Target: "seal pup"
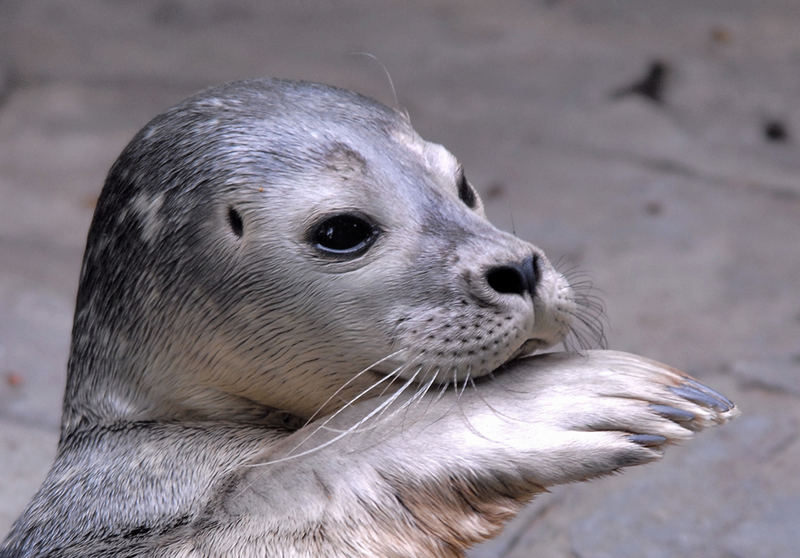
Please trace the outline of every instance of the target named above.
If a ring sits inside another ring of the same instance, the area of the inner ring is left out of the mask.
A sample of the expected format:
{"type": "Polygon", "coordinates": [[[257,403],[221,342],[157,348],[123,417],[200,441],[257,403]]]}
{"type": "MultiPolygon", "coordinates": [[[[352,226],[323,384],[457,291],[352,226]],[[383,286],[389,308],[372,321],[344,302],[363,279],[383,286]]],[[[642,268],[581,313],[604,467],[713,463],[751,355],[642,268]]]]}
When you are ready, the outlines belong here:
{"type": "Polygon", "coordinates": [[[472,544],[492,536],[533,496],[552,485],[588,479],[658,459],[665,445],[737,414],[732,402],[674,369],[631,354],[603,351],[524,356],[562,341],[579,306],[572,288],[538,248],[492,226],[457,160],[444,147],[420,139],[403,114],[354,93],[318,84],[277,80],[252,80],[210,88],[158,116],[134,137],[110,170],[89,231],[77,298],[58,452],[50,473],[2,545],[2,557],[198,557],[202,556],[457,557],[472,544]]]}

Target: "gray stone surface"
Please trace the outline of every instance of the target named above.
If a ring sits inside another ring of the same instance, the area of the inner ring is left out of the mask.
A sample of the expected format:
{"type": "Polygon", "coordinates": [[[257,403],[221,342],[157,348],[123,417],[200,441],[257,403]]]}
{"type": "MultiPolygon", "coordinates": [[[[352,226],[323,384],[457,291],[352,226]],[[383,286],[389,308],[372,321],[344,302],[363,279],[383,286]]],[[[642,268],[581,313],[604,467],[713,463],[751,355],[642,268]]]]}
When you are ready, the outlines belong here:
{"type": "Polygon", "coordinates": [[[0,2],[0,330],[0,532],[5,532],[45,474],[55,449],[73,302],[85,234],[106,169],[133,133],[156,113],[201,87],[227,79],[264,75],[311,79],[353,88],[393,105],[394,98],[379,63],[356,52],[374,53],[392,74],[400,102],[424,137],[445,143],[463,160],[494,221],[543,247],[555,261],[588,271],[606,303],[610,346],[646,354],[689,370],[736,399],[745,414],[737,421],[671,450],[662,462],[589,484],[561,487],[537,499],[494,541],[474,550],[472,557],[629,557],[700,556],[705,558],[794,557],[800,542],[800,294],[800,1],[701,0],[483,1],[299,2],[293,3],[156,0],[129,2],[0,2]],[[668,64],[663,106],[636,95],[613,99],[611,93],[641,77],[655,58],[668,64]],[[763,129],[771,119],[786,125],[787,141],[769,141],[763,129]]]}
{"type": "Polygon", "coordinates": [[[20,422],[0,419],[0,463],[2,467],[2,505],[0,505],[0,523],[3,527],[3,537],[18,513],[23,509],[40,482],[44,478],[55,455],[58,437],[55,429],[30,426],[20,422]]]}

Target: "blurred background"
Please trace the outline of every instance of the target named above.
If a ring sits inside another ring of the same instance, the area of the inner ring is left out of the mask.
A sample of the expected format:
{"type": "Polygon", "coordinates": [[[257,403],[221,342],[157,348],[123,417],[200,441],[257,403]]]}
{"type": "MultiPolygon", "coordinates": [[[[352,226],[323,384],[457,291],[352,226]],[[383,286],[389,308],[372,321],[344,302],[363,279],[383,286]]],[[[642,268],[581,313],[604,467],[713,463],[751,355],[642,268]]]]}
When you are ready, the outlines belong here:
{"type": "Polygon", "coordinates": [[[589,484],[561,487],[539,498],[496,540],[474,550],[471,557],[620,557],[790,558],[800,546],[800,54],[800,3],[796,0],[524,0],[273,2],[150,0],[134,2],[2,0],[0,10],[0,534],[4,534],[42,480],[55,453],[74,298],[86,232],[107,169],[132,135],[150,118],[196,90],[218,82],[254,76],[301,78],[350,88],[406,109],[422,137],[445,144],[461,159],[495,223],[542,247],[553,261],[588,272],[607,306],[609,347],[648,355],[691,372],[735,399],[744,413],[740,419],[670,450],[662,462],[589,484]],[[397,100],[382,67],[392,74],[397,100]]]}

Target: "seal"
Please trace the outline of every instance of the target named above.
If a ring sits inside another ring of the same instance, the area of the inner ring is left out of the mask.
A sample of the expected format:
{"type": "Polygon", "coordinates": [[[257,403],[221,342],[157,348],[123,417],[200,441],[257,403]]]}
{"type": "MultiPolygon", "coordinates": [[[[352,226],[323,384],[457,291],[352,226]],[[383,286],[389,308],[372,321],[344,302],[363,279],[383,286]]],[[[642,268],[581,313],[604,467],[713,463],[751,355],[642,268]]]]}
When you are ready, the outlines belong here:
{"type": "Polygon", "coordinates": [[[422,140],[403,114],[357,94],[319,84],[266,79],[238,82],[206,90],[155,118],[136,135],[111,168],[90,227],[78,291],[58,454],[47,478],[2,545],[1,556],[111,557],[278,556],[361,557],[459,556],[471,545],[494,535],[530,498],[552,485],[595,477],[659,458],[665,445],[737,414],[732,402],[678,371],[638,356],[608,351],[525,356],[563,341],[581,310],[581,299],[540,249],[492,226],[459,161],[442,146],[422,140]]]}

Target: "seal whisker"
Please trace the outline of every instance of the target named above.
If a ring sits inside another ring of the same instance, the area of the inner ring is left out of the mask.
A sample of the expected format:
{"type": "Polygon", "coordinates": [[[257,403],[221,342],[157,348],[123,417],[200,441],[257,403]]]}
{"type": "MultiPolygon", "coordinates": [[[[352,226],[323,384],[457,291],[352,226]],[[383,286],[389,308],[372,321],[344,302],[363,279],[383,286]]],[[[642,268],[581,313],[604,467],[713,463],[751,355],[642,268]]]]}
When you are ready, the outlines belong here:
{"type": "Polygon", "coordinates": [[[450,385],[446,382],[441,382],[441,386],[435,398],[431,403],[435,403],[442,399],[445,395],[449,389],[450,385]]]}
{"type": "MultiPolygon", "coordinates": [[[[409,401],[414,401],[422,398],[429,388],[432,383],[435,383],[436,377],[435,373],[423,383],[416,382],[416,388],[413,394],[410,396],[409,401]]],[[[412,377],[418,377],[425,369],[425,365],[419,362],[421,358],[421,355],[416,355],[404,365],[402,370],[397,373],[398,377],[406,371],[411,369],[416,366],[416,369],[412,377]]]]}
{"type": "Polygon", "coordinates": [[[464,378],[464,382],[460,390],[458,390],[458,381],[456,381],[456,389],[458,392],[458,399],[460,399],[463,395],[467,387],[468,383],[467,383],[470,378],[470,374],[471,370],[469,367],[464,378]]]}
{"type": "MultiPolygon", "coordinates": [[[[516,417],[512,416],[507,413],[502,412],[489,402],[483,395],[477,385],[471,377],[470,382],[473,388],[473,393],[494,413],[499,416],[512,421],[527,423],[528,422],[516,417]]],[[[528,393],[523,391],[506,389],[510,393],[528,393]]]]}
{"type": "MultiPolygon", "coordinates": [[[[406,414],[403,419],[392,424],[390,420],[405,410],[407,411],[415,401],[416,396],[412,396],[401,404],[399,407],[386,414],[391,405],[395,400],[382,402],[380,412],[371,419],[373,424],[367,426],[361,425],[355,425],[341,432],[351,435],[353,434],[373,431],[379,426],[383,426],[385,429],[384,435],[379,439],[375,440],[367,446],[361,446],[360,449],[377,446],[393,432],[404,429],[406,425],[406,414]]],[[[415,379],[416,375],[423,369],[420,366],[412,377],[415,379]]],[[[398,390],[401,391],[412,384],[407,383],[398,390]]]]}
{"type": "MultiPolygon", "coordinates": [[[[362,397],[384,382],[388,382],[387,387],[394,380],[396,372],[403,367],[399,367],[391,373],[383,376],[364,389],[350,400],[334,412],[324,418],[320,424],[316,425],[316,427],[292,449],[289,453],[293,452],[321,430],[337,431],[326,426],[345,410],[356,402],[362,397]]],[[[348,429],[343,429],[338,432],[344,432],[348,429]]],[[[310,424],[305,425],[310,427],[310,424]]]]}
{"type": "Polygon", "coordinates": [[[384,375],[343,404],[339,409],[324,418],[318,428],[324,428],[328,430],[335,430],[326,426],[329,422],[348,408],[352,406],[360,400],[366,395],[381,384],[386,383],[380,393],[375,396],[377,398],[382,397],[391,387],[394,381],[399,378],[399,373],[405,369],[407,365],[403,364],[388,374],[384,375]]]}
{"type": "MultiPolygon", "coordinates": [[[[416,355],[391,372],[395,379],[400,379],[404,373],[416,366],[421,355],[416,355]]],[[[376,397],[382,397],[393,384],[393,382],[386,385],[376,397]]],[[[420,365],[413,375],[414,377],[423,369],[420,365]]],[[[400,349],[397,353],[401,352],[400,349]]]]}
{"type": "MultiPolygon", "coordinates": [[[[409,386],[417,384],[416,379],[423,367],[419,367],[414,374],[389,397],[378,405],[368,417],[353,426],[338,431],[343,433],[365,432],[374,429],[382,419],[385,421],[395,416],[411,405],[414,401],[415,395],[412,395],[397,408],[386,414],[390,407],[409,386]],[[368,418],[374,423],[368,427],[364,427],[368,418]]],[[[326,430],[333,431],[337,431],[329,427],[325,427],[326,430]]]]}
{"type": "MultiPolygon", "coordinates": [[[[333,444],[358,429],[362,425],[381,412],[386,407],[391,404],[401,395],[404,390],[414,382],[416,378],[416,374],[404,383],[397,391],[384,401],[377,407],[358,420],[355,424],[348,428],[340,431],[336,436],[310,449],[297,453],[292,453],[322,429],[326,427],[324,424],[320,426],[289,451],[286,456],[257,464],[251,465],[251,467],[265,466],[283,462],[309,455],[333,444]]],[[[334,417],[332,416],[327,419],[328,421],[334,417]]]]}
{"type": "Polygon", "coordinates": [[[438,378],[439,368],[437,368],[436,371],[431,374],[430,377],[426,383],[422,385],[420,390],[414,396],[414,398],[421,399],[427,394],[430,389],[436,382],[438,378]]]}
{"type": "MultiPolygon", "coordinates": [[[[340,393],[348,386],[355,382],[359,377],[386,361],[400,354],[405,349],[399,349],[376,361],[359,372],[350,378],[343,384],[332,394],[324,402],[307,420],[305,424],[306,425],[310,424],[327,405],[340,393]]],[[[352,403],[353,399],[349,402],[352,403]]]]}
{"type": "MultiPolygon", "coordinates": [[[[375,398],[377,399],[381,397],[394,385],[394,381],[400,378],[400,374],[408,369],[413,365],[410,363],[404,363],[386,376],[392,380],[386,384],[379,394],[375,398]]],[[[329,431],[334,431],[343,432],[351,429],[352,427],[345,429],[335,429],[327,426],[327,423],[348,406],[355,404],[362,396],[369,392],[370,388],[357,395],[349,401],[340,409],[335,413],[326,419],[319,427],[329,431]]],[[[399,388],[392,397],[394,397],[407,388],[410,384],[408,382],[399,388]]],[[[388,406],[384,406],[373,422],[377,422],[385,412],[388,406]]],[[[416,384],[416,378],[422,369],[420,366],[410,378],[416,384]]],[[[373,388],[386,379],[381,379],[373,384],[373,388]]],[[[383,401],[379,406],[384,405],[387,401],[383,401]]],[[[364,431],[363,428],[357,431],[364,431]]]]}
{"type": "Polygon", "coordinates": [[[569,329],[569,333],[563,341],[566,350],[572,350],[571,338],[575,340],[577,352],[598,346],[602,348],[606,347],[607,343],[604,324],[605,316],[605,308],[598,296],[593,293],[594,288],[590,279],[575,283],[570,283],[574,291],[574,308],[566,311],[571,318],[569,329]]]}
{"type": "Polygon", "coordinates": [[[575,339],[578,352],[584,350],[598,346],[602,348],[606,348],[607,342],[604,329],[605,308],[601,298],[596,294],[597,290],[589,274],[581,270],[576,265],[561,272],[572,289],[575,308],[567,311],[572,319],[568,334],[563,343],[566,350],[572,350],[569,336],[575,339]]]}
{"type": "Polygon", "coordinates": [[[456,398],[455,402],[462,419],[468,430],[477,436],[485,440],[495,442],[499,440],[493,440],[489,438],[477,430],[471,422],[467,413],[463,407],[463,402],[460,395],[456,398]]]}
{"type": "Polygon", "coordinates": [[[409,123],[412,123],[407,109],[401,109],[396,89],[391,75],[388,69],[378,56],[372,53],[364,51],[357,51],[352,53],[354,55],[360,55],[371,59],[379,65],[383,71],[391,90],[394,102],[395,108],[403,113],[409,123]]]}
{"type": "Polygon", "coordinates": [[[605,335],[603,323],[600,317],[578,311],[569,313],[576,321],[571,326],[570,331],[575,337],[581,350],[593,348],[596,346],[605,347],[607,343],[605,335]]]}
{"type": "MultiPolygon", "coordinates": [[[[389,405],[387,405],[382,407],[381,411],[375,417],[373,421],[375,424],[369,428],[376,426],[379,421],[384,418],[384,416],[389,409],[389,405]]],[[[421,370],[423,368],[419,367],[416,372],[412,375],[410,379],[414,379],[416,385],[416,378],[421,370]]],[[[404,402],[400,409],[404,408],[413,398],[413,395],[408,401],[404,402]]],[[[391,418],[397,411],[396,409],[387,415],[387,418],[391,418]]],[[[400,391],[405,390],[408,386],[404,384],[404,385],[397,389],[400,391]]],[[[404,367],[403,370],[407,370],[407,367],[404,367]]],[[[396,396],[400,394],[395,393],[396,396]]],[[[383,405],[384,401],[380,404],[383,405]]],[[[383,390],[386,391],[386,388],[383,390]]]]}
{"type": "MultiPolygon", "coordinates": [[[[438,369],[437,371],[432,373],[429,378],[424,384],[420,384],[416,391],[404,405],[406,408],[406,412],[402,422],[404,425],[408,416],[408,412],[413,406],[415,404],[419,402],[423,399],[437,379],[438,369]]],[[[429,400],[428,409],[430,406],[430,402],[429,400]]]]}

